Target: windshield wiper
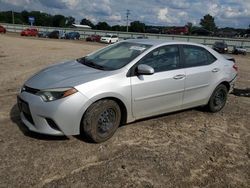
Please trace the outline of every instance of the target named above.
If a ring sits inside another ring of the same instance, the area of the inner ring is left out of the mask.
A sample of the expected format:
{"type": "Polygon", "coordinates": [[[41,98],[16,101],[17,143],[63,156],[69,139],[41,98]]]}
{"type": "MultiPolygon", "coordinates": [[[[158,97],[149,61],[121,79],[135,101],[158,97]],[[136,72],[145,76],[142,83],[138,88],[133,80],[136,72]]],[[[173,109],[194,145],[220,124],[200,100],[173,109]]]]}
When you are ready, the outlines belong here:
{"type": "Polygon", "coordinates": [[[107,70],[106,67],[105,67],[101,65],[99,65],[91,61],[86,61],[82,64],[89,66],[93,68],[96,68],[102,70],[107,70]]]}
{"type": "Polygon", "coordinates": [[[84,57],[82,58],[77,59],[78,62],[87,66],[101,70],[113,70],[107,67],[105,67],[101,65],[95,63],[91,61],[85,59],[87,58],[84,57]]]}

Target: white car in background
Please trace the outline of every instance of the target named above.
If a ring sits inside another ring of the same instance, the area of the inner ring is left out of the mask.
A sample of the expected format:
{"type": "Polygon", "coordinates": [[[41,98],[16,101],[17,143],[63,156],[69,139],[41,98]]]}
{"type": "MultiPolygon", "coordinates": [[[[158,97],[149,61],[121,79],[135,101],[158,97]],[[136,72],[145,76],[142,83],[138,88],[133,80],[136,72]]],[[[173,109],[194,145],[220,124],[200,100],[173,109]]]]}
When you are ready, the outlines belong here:
{"type": "Polygon", "coordinates": [[[101,36],[100,42],[105,43],[112,44],[110,43],[115,43],[119,41],[119,39],[117,35],[109,34],[106,35],[102,37],[101,36]]]}

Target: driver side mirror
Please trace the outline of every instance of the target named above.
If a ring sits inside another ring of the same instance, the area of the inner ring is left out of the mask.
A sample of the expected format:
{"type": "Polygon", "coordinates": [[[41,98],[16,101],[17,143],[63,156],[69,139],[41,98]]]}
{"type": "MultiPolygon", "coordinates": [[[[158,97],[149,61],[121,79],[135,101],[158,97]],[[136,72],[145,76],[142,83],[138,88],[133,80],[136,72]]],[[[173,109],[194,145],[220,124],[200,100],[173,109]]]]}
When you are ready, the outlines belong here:
{"type": "Polygon", "coordinates": [[[138,75],[150,75],[154,74],[154,68],[152,68],[152,67],[145,64],[140,64],[139,66],[138,64],[137,71],[138,75]]]}

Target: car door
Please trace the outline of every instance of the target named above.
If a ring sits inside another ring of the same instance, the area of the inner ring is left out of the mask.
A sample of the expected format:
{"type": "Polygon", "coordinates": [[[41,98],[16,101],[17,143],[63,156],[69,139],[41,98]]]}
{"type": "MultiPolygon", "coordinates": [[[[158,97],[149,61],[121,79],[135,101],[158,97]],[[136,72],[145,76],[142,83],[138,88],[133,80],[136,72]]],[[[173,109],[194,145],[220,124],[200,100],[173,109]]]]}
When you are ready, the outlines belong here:
{"type": "Polygon", "coordinates": [[[217,66],[216,59],[211,53],[204,48],[202,47],[190,45],[183,45],[183,55],[185,70],[186,79],[185,80],[185,89],[182,108],[188,108],[196,106],[205,104],[206,103],[210,93],[212,80],[217,75],[216,73],[220,70],[217,66]]]}
{"type": "Polygon", "coordinates": [[[167,45],[156,49],[149,53],[143,58],[135,65],[135,75],[131,77],[132,103],[132,109],[134,117],[137,119],[177,110],[181,108],[184,88],[185,73],[180,60],[179,49],[178,45],[167,45]],[[136,75],[136,66],[141,64],[145,64],[154,68],[155,73],[151,75],[136,75]]]}

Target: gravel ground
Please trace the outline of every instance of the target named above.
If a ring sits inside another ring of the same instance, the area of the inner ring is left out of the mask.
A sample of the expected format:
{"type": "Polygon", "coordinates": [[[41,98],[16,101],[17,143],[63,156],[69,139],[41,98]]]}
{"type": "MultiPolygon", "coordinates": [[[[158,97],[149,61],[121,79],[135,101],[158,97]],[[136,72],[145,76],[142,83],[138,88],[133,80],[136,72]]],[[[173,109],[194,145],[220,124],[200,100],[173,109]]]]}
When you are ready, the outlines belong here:
{"type": "Polygon", "coordinates": [[[199,109],[192,109],[140,121],[120,127],[112,138],[105,143],[97,144],[90,143],[84,138],[78,136],[72,137],[52,137],[31,133],[21,124],[16,104],[16,94],[22,83],[34,73],[50,64],[80,57],[103,46],[102,44],[88,43],[81,41],[64,41],[23,37],[7,34],[9,35],[0,35],[0,159],[0,187],[220,187],[250,187],[250,100],[246,93],[250,87],[250,56],[235,56],[239,69],[239,75],[236,85],[235,95],[230,94],[226,106],[221,112],[214,114],[207,113],[199,109]]]}

